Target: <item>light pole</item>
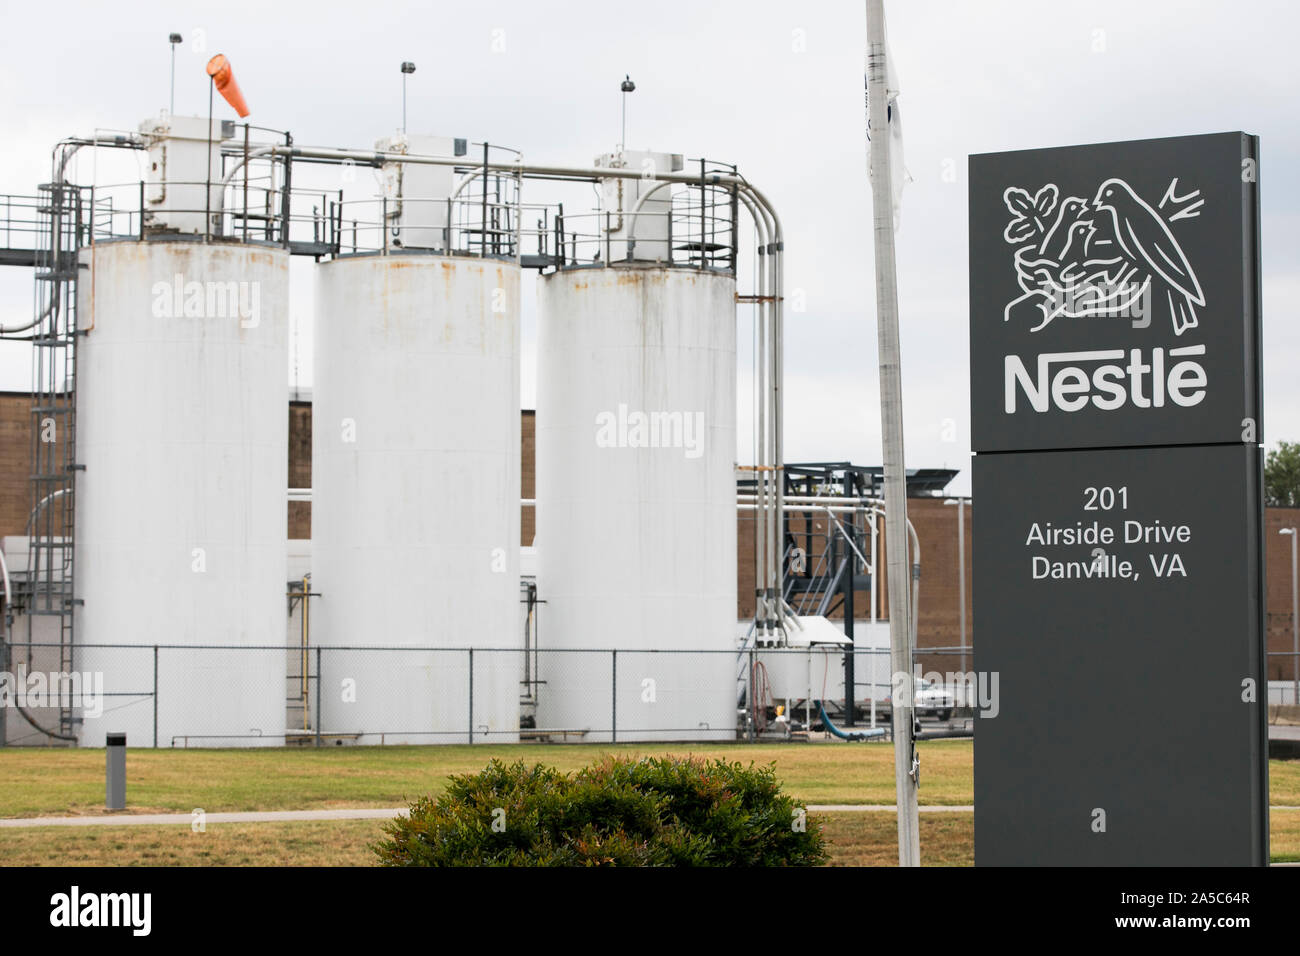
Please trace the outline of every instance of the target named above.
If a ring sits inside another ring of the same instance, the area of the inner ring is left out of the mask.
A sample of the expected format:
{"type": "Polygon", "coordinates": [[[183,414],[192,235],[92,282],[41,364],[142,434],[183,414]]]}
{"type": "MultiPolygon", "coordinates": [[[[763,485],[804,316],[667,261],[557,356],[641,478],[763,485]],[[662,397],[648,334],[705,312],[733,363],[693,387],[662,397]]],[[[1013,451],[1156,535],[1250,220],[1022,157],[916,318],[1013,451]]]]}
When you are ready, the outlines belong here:
{"type": "Polygon", "coordinates": [[[400,68],[402,79],[402,134],[405,135],[407,130],[407,76],[414,73],[416,69],[415,63],[409,61],[402,61],[400,68]]]}
{"type": "Polygon", "coordinates": [[[171,78],[170,82],[169,117],[174,115],[174,98],[175,64],[176,46],[184,40],[180,33],[172,32],[169,36],[169,41],[171,53],[171,78]]]}
{"type": "Polygon", "coordinates": [[[958,515],[958,553],[961,665],[963,675],[967,673],[967,613],[965,556],[964,513],[966,502],[964,498],[944,500],[944,506],[956,506],[958,515]]]}
{"type": "Polygon", "coordinates": [[[621,140],[619,148],[620,156],[625,151],[626,135],[626,108],[627,94],[636,90],[634,82],[630,80],[630,75],[625,74],[625,80],[621,83],[620,87],[622,94],[622,113],[621,140]]]}
{"type": "Polygon", "coordinates": [[[1279,534],[1290,536],[1291,552],[1293,647],[1292,661],[1293,677],[1293,704],[1300,707],[1300,571],[1298,571],[1297,556],[1299,535],[1296,526],[1279,529],[1279,534]]]}
{"type": "MultiPolygon", "coordinates": [[[[889,521],[906,528],[907,512],[897,283],[887,101],[887,60],[883,0],[866,0],[867,69],[870,146],[870,180],[873,202],[875,272],[885,510],[889,521]]],[[[910,679],[904,701],[893,700],[892,712],[900,866],[920,866],[917,786],[919,771],[912,724],[914,700],[910,679]]],[[[886,537],[892,675],[911,674],[913,668],[912,613],[908,600],[907,535],[889,533],[886,537]]]]}

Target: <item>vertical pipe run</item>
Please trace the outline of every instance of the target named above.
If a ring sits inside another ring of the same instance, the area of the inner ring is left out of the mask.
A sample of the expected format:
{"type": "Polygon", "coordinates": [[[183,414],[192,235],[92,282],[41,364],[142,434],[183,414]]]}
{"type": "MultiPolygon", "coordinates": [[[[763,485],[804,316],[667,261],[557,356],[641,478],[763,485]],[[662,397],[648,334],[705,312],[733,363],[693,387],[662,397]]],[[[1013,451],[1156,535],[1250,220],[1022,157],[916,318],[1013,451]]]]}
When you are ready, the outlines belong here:
{"type": "Polygon", "coordinates": [[[248,181],[249,151],[250,147],[249,140],[250,131],[249,124],[245,123],[243,151],[243,217],[243,239],[247,242],[248,234],[248,181]]]}
{"type": "Polygon", "coordinates": [[[335,206],[335,214],[332,221],[333,235],[331,245],[332,254],[336,256],[340,254],[342,248],[343,218],[343,190],[339,188],[337,202],[335,206]]]}
{"type": "Polygon", "coordinates": [[[300,690],[300,696],[303,713],[303,730],[306,731],[309,727],[308,719],[309,715],[309,683],[308,679],[309,663],[309,646],[308,648],[310,572],[302,578],[302,604],[300,641],[301,651],[300,669],[301,673],[300,690]]]}
{"type": "Polygon", "coordinates": [[[153,691],[152,695],[153,713],[153,748],[158,748],[158,720],[159,702],[158,698],[159,688],[159,647],[155,644],[153,648],[153,691]]]}
{"type": "MultiPolygon", "coordinates": [[[[291,197],[292,179],[292,153],[287,151],[284,160],[284,168],[283,191],[281,198],[281,216],[282,244],[284,248],[289,248],[290,244],[291,197]]],[[[291,134],[285,133],[286,145],[292,145],[291,134]]]]}
{"type": "Polygon", "coordinates": [[[487,212],[488,165],[489,161],[489,145],[485,142],[483,148],[483,163],[481,211],[480,257],[486,257],[488,219],[487,212]]]}
{"type": "MultiPolygon", "coordinates": [[[[853,727],[855,723],[854,715],[855,707],[855,640],[854,627],[855,623],[854,594],[856,570],[856,558],[851,548],[846,547],[844,551],[847,564],[847,571],[845,581],[843,609],[845,634],[848,644],[844,667],[845,701],[845,710],[844,719],[846,727],[853,727]]],[[[856,523],[849,526],[856,529],[856,523]]]]}
{"type": "Polygon", "coordinates": [[[758,545],[764,567],[760,585],[764,606],[763,618],[769,638],[775,641],[778,630],[784,638],[786,619],[781,583],[782,573],[777,543],[782,532],[783,472],[780,462],[779,381],[779,364],[775,354],[780,348],[780,328],[782,273],[782,255],[781,226],[769,203],[751,186],[751,199],[746,200],[760,233],[759,249],[763,280],[760,297],[763,322],[758,343],[764,357],[756,364],[761,383],[758,406],[765,423],[760,429],[761,522],[763,534],[758,545]]]}
{"type": "MultiPolygon", "coordinates": [[[[672,204],[670,197],[668,211],[666,215],[667,223],[667,262],[669,266],[673,266],[673,237],[672,233],[673,223],[672,204]]],[[[629,252],[629,259],[632,253],[629,252]]]]}
{"type": "Polygon", "coordinates": [[[752,743],[755,739],[755,710],[756,680],[755,675],[756,653],[752,644],[749,653],[749,687],[747,701],[747,708],[748,712],[746,723],[748,740],[752,743]]]}
{"type": "Polygon", "coordinates": [[[1291,547],[1293,642],[1292,665],[1293,677],[1293,705],[1300,706],[1300,567],[1297,563],[1300,549],[1300,528],[1294,527],[1287,529],[1281,529],[1280,533],[1289,534],[1291,547]]]}
{"type": "Polygon", "coordinates": [[[768,475],[766,470],[768,442],[767,415],[767,342],[768,306],[766,299],[768,292],[765,260],[766,248],[760,244],[760,266],[758,278],[759,302],[755,320],[757,327],[754,367],[758,437],[756,451],[755,484],[759,507],[756,513],[755,540],[756,568],[756,613],[758,621],[755,637],[760,644],[766,644],[770,639],[770,610],[767,600],[767,554],[768,524],[771,519],[768,502],[768,475]]]}
{"type": "Polygon", "coordinates": [[[563,223],[564,212],[562,203],[558,203],[554,223],[556,250],[556,261],[557,267],[565,264],[565,257],[563,223]]]}
{"type": "Polygon", "coordinates": [[[755,492],[757,499],[755,531],[756,604],[755,617],[755,641],[761,643],[775,639],[777,629],[784,634],[785,614],[781,582],[782,572],[774,555],[775,541],[781,532],[783,489],[774,489],[769,482],[781,474],[773,463],[778,445],[776,429],[769,429],[768,422],[778,422],[774,407],[779,401],[779,390],[773,388],[772,364],[768,357],[781,340],[772,331],[781,310],[781,226],[768,202],[752,187],[739,196],[752,216],[757,234],[756,250],[757,260],[758,311],[755,320],[754,382],[755,392],[755,492]]]}
{"type": "Polygon", "coordinates": [[[877,516],[873,510],[869,515],[871,535],[872,561],[871,570],[872,574],[870,596],[871,603],[870,620],[872,624],[877,624],[879,603],[878,596],[878,578],[877,571],[879,559],[879,547],[877,521],[877,516]]]}
{"type": "Polygon", "coordinates": [[[322,679],[321,658],[322,650],[319,645],[316,649],[316,672],[315,676],[316,684],[316,711],[313,722],[315,727],[315,745],[318,749],[321,745],[321,733],[322,715],[321,703],[322,691],[322,679]]]}
{"type": "Polygon", "coordinates": [[[738,208],[737,189],[733,186],[730,190],[730,242],[731,246],[729,268],[734,276],[737,270],[738,242],[738,208]]]}
{"type": "Polygon", "coordinates": [[[707,189],[705,182],[705,160],[701,157],[700,164],[700,222],[699,245],[700,269],[705,268],[706,216],[705,204],[707,189]]]}
{"type": "Polygon", "coordinates": [[[772,596],[775,604],[777,621],[784,634],[786,615],[782,589],[784,544],[782,536],[785,488],[783,447],[783,251],[778,229],[774,228],[771,291],[772,301],[771,342],[772,376],[770,393],[771,397],[772,457],[774,488],[773,520],[771,534],[771,556],[769,572],[772,582],[772,596]]]}
{"type": "Polygon", "coordinates": [[[961,673],[968,674],[967,661],[967,650],[968,646],[967,625],[966,573],[965,564],[965,499],[959,499],[957,507],[958,513],[959,584],[961,648],[961,673]]]}
{"type": "Polygon", "coordinates": [[[211,193],[211,164],[212,142],[213,99],[215,83],[214,77],[210,74],[209,108],[207,134],[207,162],[205,170],[205,200],[204,241],[208,241],[211,235],[211,211],[210,207],[211,193]]]}

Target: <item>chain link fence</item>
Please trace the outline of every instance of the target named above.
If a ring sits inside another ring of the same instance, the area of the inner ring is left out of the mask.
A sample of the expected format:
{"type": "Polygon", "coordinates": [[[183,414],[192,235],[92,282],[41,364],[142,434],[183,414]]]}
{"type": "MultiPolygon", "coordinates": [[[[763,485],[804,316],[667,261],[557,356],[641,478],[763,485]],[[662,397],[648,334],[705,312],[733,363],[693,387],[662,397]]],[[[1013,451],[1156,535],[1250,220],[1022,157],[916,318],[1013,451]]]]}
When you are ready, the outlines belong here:
{"type": "MultiPolygon", "coordinates": [[[[893,695],[901,691],[886,648],[857,648],[849,671],[843,646],[707,651],[616,649],[439,648],[423,646],[305,646],[79,645],[72,673],[58,671],[59,644],[15,643],[5,648],[1,738],[7,745],[103,745],[107,733],[125,732],[132,747],[326,746],[575,742],[595,743],[745,741],[797,738],[890,725],[893,695]],[[58,736],[60,725],[76,728],[71,736],[58,736]]],[[[1000,690],[997,675],[975,672],[973,648],[918,648],[912,673],[915,716],[929,736],[970,734],[976,713],[996,715],[1000,690]]],[[[1294,683],[1273,680],[1266,689],[1268,705],[1291,705],[1294,683]]],[[[1273,652],[1270,663],[1293,655],[1273,652]]]]}
{"type": "Polygon", "coordinates": [[[317,746],[544,742],[737,741],[823,731],[816,701],[824,700],[827,713],[848,724],[869,722],[873,695],[883,722],[890,685],[887,650],[858,650],[854,655],[854,714],[845,713],[845,651],[837,647],[703,651],[623,649],[534,649],[276,645],[234,646],[87,644],[76,647],[73,672],[58,671],[58,643],[15,643],[6,647],[10,692],[0,712],[6,744],[102,746],[107,733],[125,732],[132,747],[317,746]],[[49,733],[68,717],[75,730],[71,740],[49,733]]]}

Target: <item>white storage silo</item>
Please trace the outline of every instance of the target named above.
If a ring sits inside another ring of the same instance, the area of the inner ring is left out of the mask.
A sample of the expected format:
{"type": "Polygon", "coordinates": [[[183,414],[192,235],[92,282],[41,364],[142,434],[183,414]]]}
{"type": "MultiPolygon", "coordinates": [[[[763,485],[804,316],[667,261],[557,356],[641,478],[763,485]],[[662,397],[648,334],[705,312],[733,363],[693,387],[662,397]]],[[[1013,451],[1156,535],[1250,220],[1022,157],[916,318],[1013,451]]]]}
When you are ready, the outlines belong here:
{"type": "Polygon", "coordinates": [[[103,746],[106,732],[126,731],[131,746],[178,746],[282,744],[286,687],[284,650],[209,650],[203,646],[226,645],[282,648],[285,638],[287,423],[286,419],[288,251],[267,246],[203,241],[176,235],[149,240],[102,243],[83,250],[77,315],[86,334],[78,340],[76,380],[78,473],[76,479],[76,593],[77,670],[103,673],[107,697],[102,717],[86,716],[79,739],[85,746],[103,746]]]}
{"type": "Polygon", "coordinates": [[[736,405],[735,277],[715,271],[641,264],[562,270],[539,279],[537,439],[537,518],[538,588],[541,601],[538,728],[588,731],[587,740],[734,740],[736,724],[736,405]]]}
{"type": "Polygon", "coordinates": [[[519,372],[519,268],[515,261],[409,253],[342,257],[317,266],[313,419],[312,589],[321,594],[312,608],[312,641],[321,647],[323,733],[356,735],[361,743],[451,743],[518,740],[523,644],[519,623],[520,447],[519,372]]]}

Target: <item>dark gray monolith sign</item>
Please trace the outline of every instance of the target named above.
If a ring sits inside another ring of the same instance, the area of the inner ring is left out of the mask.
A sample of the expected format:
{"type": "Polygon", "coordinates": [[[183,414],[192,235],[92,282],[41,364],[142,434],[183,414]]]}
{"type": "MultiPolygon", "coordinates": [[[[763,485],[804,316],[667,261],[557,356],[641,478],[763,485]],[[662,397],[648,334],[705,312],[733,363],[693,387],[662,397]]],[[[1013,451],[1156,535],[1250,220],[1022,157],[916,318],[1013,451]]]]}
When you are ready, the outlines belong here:
{"type": "Polygon", "coordinates": [[[974,551],[975,667],[998,676],[997,715],[978,719],[975,738],[975,854],[979,865],[1246,865],[1267,863],[1267,782],[1263,618],[1257,139],[1239,133],[971,156],[970,161],[970,264],[974,551]]]}

